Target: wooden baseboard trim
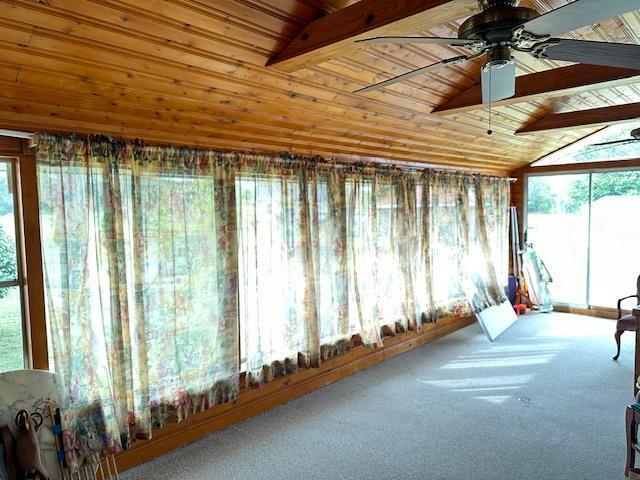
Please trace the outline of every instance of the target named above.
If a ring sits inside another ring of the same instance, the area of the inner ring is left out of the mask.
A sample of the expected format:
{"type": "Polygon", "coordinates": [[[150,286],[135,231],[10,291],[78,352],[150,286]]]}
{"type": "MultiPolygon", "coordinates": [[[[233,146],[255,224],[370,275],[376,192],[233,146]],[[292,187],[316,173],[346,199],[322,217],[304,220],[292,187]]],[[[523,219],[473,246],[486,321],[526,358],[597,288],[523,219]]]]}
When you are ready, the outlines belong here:
{"type": "Polygon", "coordinates": [[[356,347],[343,355],[324,362],[320,368],[303,370],[295,374],[277,379],[259,389],[251,390],[242,389],[236,402],[215,407],[209,410],[193,415],[182,422],[171,425],[154,432],[154,438],[146,441],[140,441],[131,448],[116,455],[116,462],[120,471],[128,469],[246,419],[346,377],[388,359],[426,344],[471,324],[476,320],[474,316],[444,319],[434,324],[425,325],[419,333],[411,332],[387,338],[383,347],[375,348],[356,347]]]}
{"type": "MultiPolygon", "coordinates": [[[[554,305],[554,311],[558,312],[575,314],[584,315],[602,318],[607,319],[617,319],[617,309],[589,308],[583,308],[573,307],[561,305],[554,305]]],[[[632,311],[627,311],[623,310],[623,314],[630,313],[632,311]]]]}

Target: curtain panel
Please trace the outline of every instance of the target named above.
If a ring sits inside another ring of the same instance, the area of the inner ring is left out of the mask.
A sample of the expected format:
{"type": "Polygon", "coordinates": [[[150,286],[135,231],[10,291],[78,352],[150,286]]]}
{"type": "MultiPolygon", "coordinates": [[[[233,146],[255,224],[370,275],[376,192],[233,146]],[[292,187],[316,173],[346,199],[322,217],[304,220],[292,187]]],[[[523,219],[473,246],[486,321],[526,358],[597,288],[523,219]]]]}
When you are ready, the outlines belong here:
{"type": "Polygon", "coordinates": [[[426,190],[431,198],[426,201],[429,212],[429,253],[433,270],[442,280],[440,284],[432,278],[431,285],[438,289],[435,303],[441,307],[451,298],[466,298],[469,307],[476,313],[491,306],[500,304],[507,300],[505,286],[508,273],[508,229],[509,179],[440,172],[426,172],[425,176],[426,190]]]}
{"type": "Polygon", "coordinates": [[[509,186],[508,179],[447,172],[343,164],[282,154],[225,153],[117,142],[105,137],[69,138],[40,135],[36,138],[47,315],[53,365],[64,387],[65,428],[69,438],[67,452],[72,460],[94,450],[126,448],[135,438],[149,438],[152,430],[238,396],[240,371],[246,372],[246,385],[253,388],[302,368],[318,367],[322,361],[349,350],[355,339],[366,345],[381,345],[385,336],[418,329],[440,317],[475,311],[503,302],[506,282],[509,186]]]}
{"type": "Polygon", "coordinates": [[[98,137],[85,141],[45,136],[38,138],[37,157],[43,258],[46,293],[46,310],[52,366],[61,379],[67,461],[72,468],[86,457],[106,448],[114,452],[127,447],[135,438],[150,438],[153,429],[214,405],[236,399],[239,385],[235,187],[233,172],[211,153],[119,143],[98,137]]]}

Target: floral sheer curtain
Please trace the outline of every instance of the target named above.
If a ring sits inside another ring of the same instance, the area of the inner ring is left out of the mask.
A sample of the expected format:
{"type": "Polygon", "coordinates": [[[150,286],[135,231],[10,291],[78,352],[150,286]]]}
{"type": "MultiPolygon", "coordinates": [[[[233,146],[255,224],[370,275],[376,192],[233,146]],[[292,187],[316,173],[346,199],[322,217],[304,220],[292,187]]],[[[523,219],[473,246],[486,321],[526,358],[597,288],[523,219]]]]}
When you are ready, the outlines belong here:
{"type": "Polygon", "coordinates": [[[321,360],[348,349],[351,336],[357,334],[365,345],[381,345],[384,336],[415,329],[442,316],[478,310],[503,302],[506,279],[506,235],[508,204],[508,180],[443,172],[419,174],[398,169],[332,165],[286,157],[257,158],[246,155],[238,157],[237,198],[239,233],[241,333],[248,385],[256,386],[304,366],[317,366],[321,360]]]}
{"type": "Polygon", "coordinates": [[[82,458],[106,448],[115,451],[125,448],[137,437],[150,438],[152,429],[210,406],[237,398],[239,377],[238,350],[235,185],[232,172],[209,153],[123,144],[96,137],[87,141],[43,136],[38,138],[37,157],[47,318],[53,368],[61,379],[67,461],[71,465],[82,463],[82,458]]]}
{"type": "Polygon", "coordinates": [[[438,274],[443,281],[436,293],[440,311],[447,303],[452,304],[451,299],[465,297],[473,311],[477,312],[507,300],[504,288],[506,282],[508,265],[508,221],[509,179],[439,172],[425,174],[426,189],[430,196],[430,227],[429,231],[433,273],[438,274]]]}
{"type": "Polygon", "coordinates": [[[416,328],[422,312],[418,311],[418,305],[425,306],[424,298],[428,293],[420,275],[424,273],[423,258],[420,251],[421,235],[417,193],[418,177],[398,171],[349,173],[346,182],[348,237],[350,271],[350,314],[359,320],[361,338],[366,343],[381,343],[381,335],[395,335],[396,331],[405,331],[416,328]]]}
{"type": "Polygon", "coordinates": [[[309,201],[304,176],[299,168],[293,168],[285,162],[273,162],[268,158],[240,156],[238,160],[237,189],[237,204],[239,239],[238,252],[240,268],[240,304],[243,353],[246,361],[247,385],[256,386],[282,375],[296,371],[299,364],[307,367],[319,365],[320,353],[318,315],[318,285],[315,278],[314,257],[311,246],[309,201]]]}
{"type": "Polygon", "coordinates": [[[507,263],[508,180],[456,173],[338,164],[315,158],[202,151],[116,142],[100,136],[83,140],[42,135],[36,138],[48,328],[54,367],[63,384],[69,459],[80,458],[85,451],[126,448],[136,437],[149,438],[153,429],[239,396],[239,371],[245,371],[247,387],[255,387],[302,368],[319,366],[322,361],[348,350],[356,338],[366,345],[380,345],[386,336],[417,329],[444,316],[478,310],[503,302],[507,263]]]}

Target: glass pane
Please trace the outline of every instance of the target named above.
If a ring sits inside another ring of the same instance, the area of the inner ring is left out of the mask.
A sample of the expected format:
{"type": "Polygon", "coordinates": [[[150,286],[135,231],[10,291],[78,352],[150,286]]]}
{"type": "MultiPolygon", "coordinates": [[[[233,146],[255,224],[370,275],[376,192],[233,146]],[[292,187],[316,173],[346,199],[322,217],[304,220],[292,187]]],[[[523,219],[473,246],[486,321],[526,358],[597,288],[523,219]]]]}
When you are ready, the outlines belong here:
{"type": "Polygon", "coordinates": [[[541,158],[531,165],[535,167],[541,166],[609,161],[634,159],[640,157],[640,121],[613,125],[602,129],[568,146],[541,158]]]}
{"type": "Polygon", "coordinates": [[[23,337],[21,309],[20,295],[19,286],[0,288],[0,372],[24,368],[23,337]]]}
{"type": "Polygon", "coordinates": [[[14,212],[11,171],[11,165],[9,162],[0,160],[0,281],[14,281],[17,279],[16,256],[16,248],[15,221],[14,212]]]}
{"type": "Polygon", "coordinates": [[[551,274],[553,281],[550,287],[554,302],[581,305],[587,305],[587,268],[589,205],[589,174],[584,174],[571,175],[537,176],[528,178],[527,217],[527,228],[528,240],[533,246],[551,274]]]}
{"type": "MultiPolygon", "coordinates": [[[[590,295],[589,300],[591,305],[616,308],[617,299],[636,293],[636,281],[640,271],[640,249],[637,242],[640,234],[640,171],[594,173],[592,179],[591,265],[590,280],[590,295]]],[[[626,306],[630,306],[634,303],[631,298],[626,306]]]]}

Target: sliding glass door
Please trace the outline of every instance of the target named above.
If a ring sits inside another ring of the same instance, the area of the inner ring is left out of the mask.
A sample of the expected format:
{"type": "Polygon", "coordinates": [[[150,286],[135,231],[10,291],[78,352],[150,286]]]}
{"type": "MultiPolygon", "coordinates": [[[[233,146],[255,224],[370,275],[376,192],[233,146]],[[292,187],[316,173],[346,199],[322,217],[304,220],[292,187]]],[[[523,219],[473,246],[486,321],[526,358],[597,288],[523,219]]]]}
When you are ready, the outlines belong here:
{"type": "Polygon", "coordinates": [[[591,236],[589,302],[593,305],[615,307],[618,298],[635,293],[636,280],[640,272],[640,171],[593,172],[591,194],[591,236]]]}
{"type": "Polygon", "coordinates": [[[572,174],[537,175],[528,177],[526,227],[529,241],[545,263],[553,279],[551,290],[555,302],[563,304],[615,308],[617,298],[635,293],[635,283],[640,271],[640,250],[638,246],[640,231],[640,171],[628,170],[572,174]]]}
{"type": "Polygon", "coordinates": [[[544,262],[553,278],[551,289],[552,296],[555,302],[587,306],[587,289],[588,263],[584,260],[588,257],[589,217],[588,204],[589,174],[575,174],[573,175],[540,176],[530,177],[528,181],[527,212],[527,238],[544,262]],[[575,199],[577,192],[587,192],[587,206],[577,204],[575,199]]]}

